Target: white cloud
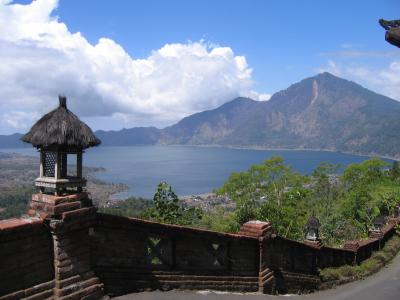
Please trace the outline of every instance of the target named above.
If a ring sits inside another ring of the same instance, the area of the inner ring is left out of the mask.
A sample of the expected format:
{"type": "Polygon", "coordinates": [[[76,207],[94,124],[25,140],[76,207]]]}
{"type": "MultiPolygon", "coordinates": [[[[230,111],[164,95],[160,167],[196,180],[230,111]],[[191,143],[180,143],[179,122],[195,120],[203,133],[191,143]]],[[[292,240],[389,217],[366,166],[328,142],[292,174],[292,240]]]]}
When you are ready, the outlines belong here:
{"type": "Polygon", "coordinates": [[[392,58],[400,57],[400,52],[399,54],[397,50],[393,51],[370,51],[358,50],[350,48],[349,48],[342,51],[324,52],[320,53],[320,56],[338,57],[341,58],[392,58]]]}
{"type": "Polygon", "coordinates": [[[338,67],[336,62],[332,60],[329,60],[327,63],[327,65],[321,68],[317,69],[317,72],[320,73],[325,72],[329,72],[337,76],[341,76],[342,74],[342,72],[340,68],[338,67]]]}
{"type": "Polygon", "coordinates": [[[252,90],[242,96],[245,96],[258,101],[267,101],[271,98],[271,94],[263,93],[259,93],[255,91],[252,90]]]}
{"type": "Polygon", "coordinates": [[[345,63],[339,63],[330,59],[326,66],[317,70],[319,72],[329,72],[335,75],[350,79],[355,81],[372,90],[392,98],[400,101],[400,61],[392,61],[384,67],[372,67],[360,64],[354,64],[350,65],[345,63]]]}
{"type": "Polygon", "coordinates": [[[18,131],[19,130],[24,129],[31,125],[39,116],[37,113],[32,113],[20,111],[12,111],[2,114],[0,114],[0,123],[2,127],[8,127],[18,131]]]}
{"type": "Polygon", "coordinates": [[[133,58],[118,44],[109,38],[102,38],[93,46],[79,32],[71,33],[65,24],[52,15],[58,4],[57,0],[39,0],[27,5],[14,4],[4,0],[0,0],[0,79],[0,115],[8,116],[10,121],[3,121],[0,133],[4,133],[15,128],[24,129],[23,123],[11,121],[15,116],[32,113],[40,115],[56,105],[56,98],[59,93],[67,94],[69,107],[79,115],[85,117],[107,117],[116,118],[125,116],[131,125],[163,125],[171,123],[191,113],[215,107],[240,95],[253,95],[260,100],[265,100],[270,95],[252,92],[252,71],[247,64],[245,56],[236,56],[231,48],[212,45],[203,41],[180,44],[166,44],[143,59],[133,58]]]}
{"type": "Polygon", "coordinates": [[[258,99],[260,101],[267,101],[271,98],[271,94],[261,93],[263,94],[259,94],[258,99]]]}

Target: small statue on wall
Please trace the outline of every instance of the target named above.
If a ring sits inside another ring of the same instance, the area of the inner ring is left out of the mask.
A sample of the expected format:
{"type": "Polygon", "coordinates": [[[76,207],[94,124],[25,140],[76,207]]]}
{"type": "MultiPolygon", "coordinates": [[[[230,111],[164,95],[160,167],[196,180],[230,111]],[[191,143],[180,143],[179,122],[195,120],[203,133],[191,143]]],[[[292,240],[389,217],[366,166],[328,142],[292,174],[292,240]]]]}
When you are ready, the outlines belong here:
{"type": "Polygon", "coordinates": [[[306,240],[312,241],[316,241],[319,240],[319,231],[320,223],[318,219],[315,215],[314,212],[311,217],[309,219],[307,223],[307,227],[306,240]]]}

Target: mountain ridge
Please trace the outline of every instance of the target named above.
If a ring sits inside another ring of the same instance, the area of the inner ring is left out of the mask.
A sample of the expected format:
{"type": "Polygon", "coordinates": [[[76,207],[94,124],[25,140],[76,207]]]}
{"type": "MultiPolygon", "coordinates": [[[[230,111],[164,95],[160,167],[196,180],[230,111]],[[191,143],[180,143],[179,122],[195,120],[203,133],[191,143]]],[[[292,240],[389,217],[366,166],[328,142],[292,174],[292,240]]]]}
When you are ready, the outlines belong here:
{"type": "MultiPolygon", "coordinates": [[[[96,135],[102,140],[104,145],[152,145],[156,144],[169,145],[207,145],[249,148],[325,150],[400,158],[400,102],[369,90],[354,82],[337,77],[329,73],[322,73],[315,76],[304,79],[272,95],[269,101],[256,101],[250,98],[238,97],[214,109],[193,114],[170,126],[160,129],[153,127],[137,127],[115,131],[96,131],[96,135]]],[[[2,139],[0,135],[0,147],[2,147],[2,139]]]]}

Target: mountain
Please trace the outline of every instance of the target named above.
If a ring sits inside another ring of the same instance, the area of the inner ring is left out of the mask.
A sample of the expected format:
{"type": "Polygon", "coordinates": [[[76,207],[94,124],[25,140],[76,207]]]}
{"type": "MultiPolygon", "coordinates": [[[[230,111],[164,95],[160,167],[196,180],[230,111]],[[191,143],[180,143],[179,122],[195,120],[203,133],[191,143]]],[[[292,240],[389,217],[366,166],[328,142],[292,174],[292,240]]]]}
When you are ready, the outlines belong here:
{"type": "Polygon", "coordinates": [[[0,135],[0,148],[18,148],[27,147],[27,144],[26,144],[19,140],[22,136],[22,134],[16,133],[15,133],[11,135],[0,135]]]}
{"type": "Polygon", "coordinates": [[[141,145],[156,144],[160,138],[161,134],[161,130],[154,127],[134,127],[136,128],[124,129],[117,131],[107,131],[99,130],[95,132],[96,136],[102,141],[102,145],[111,146],[120,146],[141,145]]]}
{"type": "MultiPolygon", "coordinates": [[[[273,95],[269,101],[260,102],[247,98],[237,98],[215,109],[194,114],[183,119],[174,125],[161,129],[153,127],[142,127],[112,131],[97,131],[96,133],[105,145],[172,144],[195,145],[221,145],[230,146],[299,149],[317,149],[339,151],[361,154],[389,156],[400,158],[400,102],[373,92],[353,82],[339,78],[329,73],[323,73],[303,80],[273,95]]],[[[0,149],[2,139],[0,136],[0,149]]]]}
{"type": "Polygon", "coordinates": [[[394,100],[366,89],[356,83],[342,79],[328,73],[324,73],[305,79],[273,95],[268,102],[259,102],[246,98],[238,98],[214,110],[199,113],[185,118],[176,124],[164,129],[159,143],[168,144],[183,144],[202,145],[206,144],[238,146],[247,147],[321,149],[365,154],[390,156],[400,158],[400,103],[394,100]]]}
{"type": "Polygon", "coordinates": [[[253,116],[258,110],[263,108],[264,103],[252,100],[248,98],[237,98],[215,109],[195,114],[183,119],[175,125],[165,128],[159,142],[163,144],[183,144],[200,145],[207,144],[230,145],[250,144],[248,143],[241,143],[241,139],[252,140],[252,137],[257,136],[256,130],[252,130],[253,126],[253,116]],[[248,129],[246,132],[243,132],[244,127],[248,129]]]}

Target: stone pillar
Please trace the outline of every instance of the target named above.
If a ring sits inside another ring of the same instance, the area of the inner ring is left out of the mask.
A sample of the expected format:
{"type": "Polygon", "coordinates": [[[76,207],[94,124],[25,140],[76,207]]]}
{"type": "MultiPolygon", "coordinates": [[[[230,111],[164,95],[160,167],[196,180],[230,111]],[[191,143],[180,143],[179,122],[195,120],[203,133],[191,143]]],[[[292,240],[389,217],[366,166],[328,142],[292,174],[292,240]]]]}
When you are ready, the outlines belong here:
{"type": "Polygon", "coordinates": [[[73,300],[83,299],[87,300],[104,298],[103,285],[93,272],[91,262],[90,235],[92,234],[97,214],[87,193],[84,192],[60,197],[46,194],[34,194],[31,200],[29,214],[41,216],[48,224],[52,235],[54,252],[54,269],[55,273],[54,288],[54,299],[73,300]]]}
{"type": "Polygon", "coordinates": [[[274,272],[269,267],[269,255],[267,246],[270,239],[275,237],[271,224],[269,222],[255,221],[250,221],[242,225],[242,226],[238,234],[248,236],[254,237],[258,238],[259,242],[259,250],[258,254],[259,266],[259,292],[264,293],[273,294],[275,291],[275,281],[274,272]]]}
{"type": "Polygon", "coordinates": [[[39,216],[43,219],[48,218],[58,218],[65,212],[78,209],[85,207],[92,207],[92,202],[88,195],[89,194],[85,192],[81,192],[63,196],[59,196],[42,193],[33,194],[31,202],[29,204],[29,208],[28,215],[33,216],[39,216]]]}
{"type": "Polygon", "coordinates": [[[55,170],[55,179],[60,179],[61,177],[62,161],[62,153],[58,151],[56,151],[56,155],[55,170]]]}
{"type": "Polygon", "coordinates": [[[77,167],[77,176],[78,178],[82,178],[82,160],[83,162],[82,155],[83,157],[82,152],[78,152],[77,155],[77,163],[76,161],[77,167]]]}
{"type": "Polygon", "coordinates": [[[89,207],[63,213],[61,220],[51,219],[49,223],[53,239],[54,249],[55,282],[54,295],[55,299],[99,299],[104,296],[103,285],[93,272],[91,266],[90,237],[96,217],[96,212],[94,207],[89,207]]]}
{"type": "MultiPolygon", "coordinates": [[[[82,178],[82,159],[83,161],[82,157],[82,155],[83,157],[82,152],[78,152],[77,155],[77,162],[76,160],[77,166],[77,176],[78,178],[82,178]]],[[[82,192],[82,187],[78,187],[77,191],[80,192],[82,192]]]]}
{"type": "MultiPolygon", "coordinates": [[[[58,151],[56,151],[56,157],[55,168],[55,172],[54,176],[56,180],[60,179],[61,178],[62,160],[62,153],[58,151]]],[[[57,197],[60,193],[60,189],[59,189],[56,184],[55,193],[54,193],[57,197]]]]}
{"type": "Polygon", "coordinates": [[[358,261],[357,253],[360,246],[358,241],[348,241],[344,244],[343,249],[350,251],[352,251],[354,253],[353,260],[352,264],[355,265],[359,262],[358,261]]]}
{"type": "Polygon", "coordinates": [[[38,177],[44,177],[44,165],[45,155],[43,151],[40,151],[40,170],[39,172],[40,176],[38,177]]]}

